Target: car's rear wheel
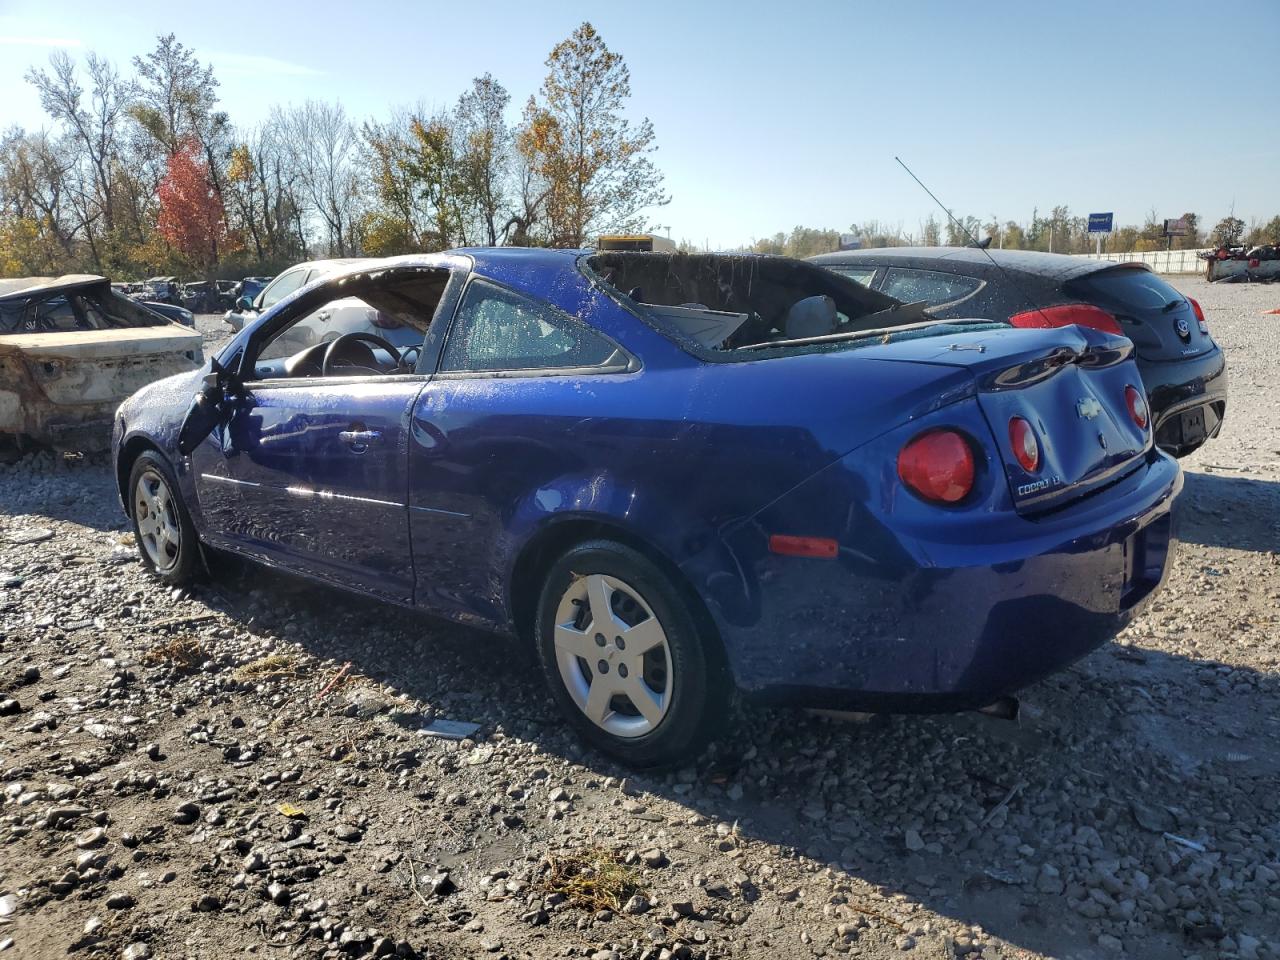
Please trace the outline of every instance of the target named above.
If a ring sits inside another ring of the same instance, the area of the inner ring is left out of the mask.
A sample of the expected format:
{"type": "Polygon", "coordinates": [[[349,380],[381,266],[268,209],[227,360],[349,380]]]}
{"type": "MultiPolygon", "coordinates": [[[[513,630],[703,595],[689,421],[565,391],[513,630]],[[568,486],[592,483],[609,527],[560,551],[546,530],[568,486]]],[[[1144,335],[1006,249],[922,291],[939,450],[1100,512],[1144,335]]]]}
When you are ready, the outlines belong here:
{"type": "Polygon", "coordinates": [[[130,504],[136,541],[143,563],[163,581],[171,585],[183,585],[195,579],[199,567],[198,546],[194,529],[170,468],[160,455],[152,451],[144,451],[135,461],[131,470],[129,485],[130,504]]]}
{"type": "Polygon", "coordinates": [[[676,764],[697,755],[725,721],[729,705],[729,684],[708,643],[703,642],[686,600],[664,572],[644,555],[617,542],[601,540],[584,543],[567,552],[551,569],[544,583],[537,615],[536,638],[538,651],[552,694],[586,741],[627,764],[641,767],[676,764]]]}

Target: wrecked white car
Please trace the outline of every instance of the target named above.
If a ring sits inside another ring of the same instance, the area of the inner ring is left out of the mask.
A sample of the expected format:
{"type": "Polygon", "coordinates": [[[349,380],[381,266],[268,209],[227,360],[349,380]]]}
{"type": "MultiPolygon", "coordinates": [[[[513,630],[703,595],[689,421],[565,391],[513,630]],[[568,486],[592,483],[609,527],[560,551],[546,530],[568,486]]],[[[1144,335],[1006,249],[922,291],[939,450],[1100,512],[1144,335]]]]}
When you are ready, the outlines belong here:
{"type": "Polygon", "coordinates": [[[112,418],[119,403],[144,385],[161,378],[195,369],[203,364],[202,334],[158,315],[112,289],[107,278],[90,275],[72,275],[55,278],[0,279],[0,456],[11,456],[30,448],[45,447],[66,451],[97,451],[109,446],[112,418]]]}

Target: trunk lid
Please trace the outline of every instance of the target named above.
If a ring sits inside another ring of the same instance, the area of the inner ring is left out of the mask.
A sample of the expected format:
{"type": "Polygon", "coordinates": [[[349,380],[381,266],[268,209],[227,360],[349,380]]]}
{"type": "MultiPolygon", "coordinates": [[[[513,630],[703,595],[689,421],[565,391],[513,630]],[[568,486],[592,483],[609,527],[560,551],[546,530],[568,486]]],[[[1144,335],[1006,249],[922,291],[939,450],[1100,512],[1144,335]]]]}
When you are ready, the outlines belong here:
{"type": "Polygon", "coordinates": [[[973,378],[979,404],[986,420],[1017,511],[1028,515],[1060,507],[1116,480],[1139,462],[1150,446],[1150,432],[1135,425],[1127,409],[1125,387],[1134,385],[1141,393],[1141,381],[1132,359],[1132,344],[1124,338],[1078,326],[1038,330],[1009,329],[903,341],[876,348],[876,358],[965,368],[973,378]],[[1021,417],[1030,423],[1039,445],[1040,465],[1033,473],[1024,469],[1013,450],[1009,427],[1012,417],[1021,417]]]}
{"type": "Polygon", "coordinates": [[[100,330],[0,335],[0,359],[21,360],[49,402],[59,405],[88,404],[122,400],[146,384],[164,377],[196,368],[203,362],[202,334],[177,324],[167,323],[157,326],[100,330]]]}
{"type": "Polygon", "coordinates": [[[1116,317],[1125,336],[1133,341],[1137,355],[1145,360],[1177,360],[1209,351],[1214,346],[1210,336],[1200,331],[1198,321],[1188,300],[1162,278],[1141,265],[1118,265],[1069,281],[1063,288],[1068,295],[1099,307],[1116,317]]]}

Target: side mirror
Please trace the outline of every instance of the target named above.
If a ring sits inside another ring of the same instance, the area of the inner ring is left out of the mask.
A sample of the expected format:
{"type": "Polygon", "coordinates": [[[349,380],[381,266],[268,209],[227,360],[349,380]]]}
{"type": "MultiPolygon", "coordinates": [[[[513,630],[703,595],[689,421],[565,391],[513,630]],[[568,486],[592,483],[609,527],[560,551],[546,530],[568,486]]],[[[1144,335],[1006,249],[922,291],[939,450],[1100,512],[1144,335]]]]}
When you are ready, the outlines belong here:
{"type": "Polygon", "coordinates": [[[242,312],[252,309],[252,301],[246,296],[240,296],[235,303],[236,310],[242,312]]]}
{"type": "Polygon", "coordinates": [[[209,435],[223,419],[227,405],[226,396],[228,389],[239,387],[239,382],[235,375],[221,367],[216,358],[211,361],[211,371],[205,375],[180,428],[177,439],[179,452],[184,456],[189,456],[209,435]]]}

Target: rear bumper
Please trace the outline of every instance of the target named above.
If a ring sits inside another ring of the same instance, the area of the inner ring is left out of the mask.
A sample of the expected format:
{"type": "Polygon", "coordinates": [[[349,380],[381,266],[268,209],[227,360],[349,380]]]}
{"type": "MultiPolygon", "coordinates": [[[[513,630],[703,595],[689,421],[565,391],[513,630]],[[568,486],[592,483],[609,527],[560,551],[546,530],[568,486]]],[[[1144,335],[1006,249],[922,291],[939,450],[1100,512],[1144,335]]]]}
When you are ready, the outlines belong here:
{"type": "Polygon", "coordinates": [[[1227,385],[1225,353],[1216,345],[1212,351],[1197,357],[1171,362],[1137,360],[1148,398],[1156,441],[1161,448],[1176,456],[1188,453],[1220,431],[1227,404],[1227,385]],[[1203,412],[1205,435],[1183,436],[1181,414],[1197,410],[1203,412]]]}
{"type": "Polygon", "coordinates": [[[746,589],[730,593],[725,579],[710,603],[740,688],[754,699],[825,708],[904,712],[950,711],[983,706],[1065,667],[1108,640],[1138,613],[1165,580],[1176,541],[1173,508],[1184,481],[1175,461],[1154,451],[1146,463],[1109,489],[1044,519],[990,517],[982,539],[951,536],[941,511],[936,536],[903,537],[895,534],[874,509],[856,503],[847,513],[837,561],[780,557],[767,552],[768,533],[789,532],[787,500],[834,493],[804,485],[737,531],[725,543],[737,561],[746,589]]]}

